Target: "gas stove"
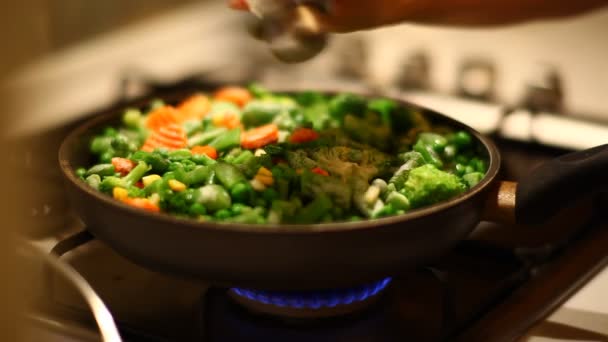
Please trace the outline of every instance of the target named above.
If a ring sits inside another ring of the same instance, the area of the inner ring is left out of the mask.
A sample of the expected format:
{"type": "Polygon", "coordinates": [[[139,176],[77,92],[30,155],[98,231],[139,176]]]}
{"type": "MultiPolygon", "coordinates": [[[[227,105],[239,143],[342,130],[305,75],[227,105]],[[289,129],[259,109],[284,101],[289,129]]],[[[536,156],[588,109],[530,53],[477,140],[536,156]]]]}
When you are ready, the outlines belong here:
{"type": "MultiPolygon", "coordinates": [[[[288,293],[219,288],[211,281],[207,283],[187,281],[152,272],[135,265],[92,236],[70,211],[60,188],[61,181],[54,154],[62,137],[77,123],[70,123],[42,136],[49,143],[28,145],[26,168],[42,185],[55,184],[54,190],[43,194],[32,204],[30,216],[38,228],[26,233],[31,239],[71,266],[86,279],[108,307],[126,341],[236,341],[240,340],[291,341],[514,341],[558,307],[608,263],[608,223],[601,214],[607,207],[606,197],[596,198],[563,212],[555,219],[539,227],[526,227],[481,223],[472,235],[449,254],[424,268],[410,271],[399,277],[380,279],[376,282],[349,289],[333,289],[311,293],[288,293]],[[44,175],[36,173],[38,169],[47,170],[44,175]]],[[[74,329],[96,331],[88,309],[77,294],[62,280],[49,274],[43,287],[48,291],[37,307],[37,313],[69,335],[74,329]]],[[[544,146],[536,142],[518,142],[500,137],[496,132],[492,135],[503,156],[502,179],[518,180],[539,163],[567,152],[563,149],[544,146]]],[[[177,84],[151,87],[150,98],[175,91],[209,89],[216,85],[188,79],[177,84]]],[[[129,102],[121,101],[112,107],[124,107],[129,102]]]]}

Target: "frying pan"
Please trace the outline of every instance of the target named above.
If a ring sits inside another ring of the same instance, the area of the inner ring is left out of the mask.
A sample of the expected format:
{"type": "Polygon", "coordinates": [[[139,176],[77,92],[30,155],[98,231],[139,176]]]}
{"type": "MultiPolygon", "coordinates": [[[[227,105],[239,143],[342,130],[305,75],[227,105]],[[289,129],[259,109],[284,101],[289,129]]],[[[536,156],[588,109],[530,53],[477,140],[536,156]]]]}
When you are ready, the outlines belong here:
{"type": "Polygon", "coordinates": [[[489,163],[487,175],[478,185],[458,197],[427,207],[411,211],[403,215],[369,221],[304,225],[254,225],[199,222],[136,209],[119,202],[93,189],[75,175],[75,168],[93,163],[88,148],[90,138],[108,124],[118,124],[122,111],[110,112],[87,121],[68,135],[60,147],[59,160],[71,204],[90,232],[126,258],[148,269],[181,277],[212,282],[218,286],[235,286],[271,290],[306,290],[347,287],[377,280],[387,276],[398,275],[424,265],[445,254],[460,241],[466,238],[481,220],[534,224],[541,223],[578,199],[607,188],[608,145],[573,153],[548,162],[537,168],[518,184],[496,180],[500,165],[500,154],[492,141],[465,125],[436,112],[397,100],[402,105],[417,108],[433,122],[468,131],[480,145],[489,163]]]}

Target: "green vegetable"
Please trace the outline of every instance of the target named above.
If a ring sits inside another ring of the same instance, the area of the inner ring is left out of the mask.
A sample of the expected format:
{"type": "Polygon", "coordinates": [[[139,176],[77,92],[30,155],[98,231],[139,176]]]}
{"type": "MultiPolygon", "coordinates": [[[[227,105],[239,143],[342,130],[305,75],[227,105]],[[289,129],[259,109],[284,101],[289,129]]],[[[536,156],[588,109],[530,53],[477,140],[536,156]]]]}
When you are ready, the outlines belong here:
{"type": "Polygon", "coordinates": [[[238,183],[246,181],[245,177],[237,167],[231,164],[223,162],[219,162],[213,166],[216,176],[221,183],[227,188],[230,189],[238,183]]]}
{"type": "Polygon", "coordinates": [[[250,184],[246,182],[240,182],[231,187],[230,193],[233,200],[238,203],[251,203],[254,197],[254,191],[250,184]]]}
{"type": "Polygon", "coordinates": [[[161,174],[167,171],[170,163],[168,159],[161,153],[157,151],[151,152],[137,151],[131,155],[130,159],[137,162],[145,162],[150,166],[153,173],[161,174]]]}
{"type": "MultiPolygon", "coordinates": [[[[157,199],[162,211],[180,217],[205,221],[247,224],[306,224],[379,218],[406,213],[410,210],[449,199],[478,184],[487,172],[488,166],[484,150],[468,132],[435,125],[420,112],[393,100],[381,98],[369,100],[350,93],[327,95],[313,91],[285,94],[273,93],[254,83],[249,88],[255,99],[240,107],[231,102],[217,100],[211,97],[210,110],[203,120],[195,119],[179,123],[188,137],[188,148],[160,147],[149,153],[141,150],[150,132],[145,124],[149,112],[145,109],[128,109],[123,113],[121,126],[105,127],[90,140],[89,150],[98,163],[74,170],[76,175],[93,188],[111,196],[116,187],[125,188],[129,197],[157,199]],[[279,126],[279,142],[265,145],[270,139],[262,134],[257,141],[264,153],[240,147],[242,127],[248,129],[270,123],[279,126]],[[320,135],[311,142],[292,143],[287,139],[299,128],[312,128],[320,135]],[[124,178],[110,162],[116,157],[127,158],[137,164],[124,178]],[[237,115],[243,125],[231,130],[214,125],[220,115],[237,115]],[[216,160],[204,155],[193,155],[190,146],[213,146],[218,154],[216,160]],[[272,172],[272,180],[256,177],[262,166],[272,172]],[[137,184],[144,176],[148,176],[144,190],[137,184]]],[[[165,104],[158,101],[151,106],[155,108],[165,104]]],[[[157,137],[158,144],[165,144],[163,137],[157,137]]]]}
{"type": "Polygon", "coordinates": [[[100,176],[96,174],[95,174],[88,176],[86,179],[87,184],[96,190],[99,190],[100,186],[100,185],[102,181],[100,176]]]}
{"type": "Polygon", "coordinates": [[[328,197],[324,195],[320,195],[313,200],[310,204],[300,210],[297,214],[294,221],[297,223],[308,224],[316,222],[324,216],[331,210],[332,206],[332,202],[328,197]]]}
{"type": "Polygon", "coordinates": [[[414,169],[410,172],[409,176],[403,187],[402,193],[408,198],[411,204],[412,208],[415,208],[440,202],[458,195],[463,192],[465,188],[457,176],[438,169],[432,165],[428,164],[414,169]]]}
{"type": "Polygon", "coordinates": [[[471,188],[478,184],[484,177],[484,174],[480,172],[474,172],[464,175],[462,178],[469,188],[471,188]]]}
{"type": "Polygon", "coordinates": [[[203,166],[199,166],[194,169],[188,172],[180,171],[176,171],[176,179],[182,182],[187,185],[198,185],[203,184],[210,178],[211,174],[211,168],[203,166]]]}
{"type": "Polygon", "coordinates": [[[278,115],[285,109],[283,104],[279,103],[269,100],[253,100],[246,105],[243,109],[242,122],[246,127],[258,126],[269,123],[278,115]]]}
{"type": "Polygon", "coordinates": [[[128,109],[127,109],[123,115],[123,122],[125,126],[133,129],[137,129],[143,126],[143,117],[141,111],[137,109],[132,108],[128,109]]]}
{"type": "Polygon", "coordinates": [[[257,83],[253,83],[248,86],[248,88],[249,92],[256,98],[261,98],[265,97],[273,95],[272,94],[272,93],[261,85],[257,83]]]}
{"type": "Polygon", "coordinates": [[[392,192],[387,196],[386,203],[390,205],[396,210],[408,210],[410,207],[410,203],[407,197],[400,193],[395,191],[396,192],[392,192]]]}
{"type": "Polygon", "coordinates": [[[205,208],[202,204],[198,203],[195,203],[191,205],[188,212],[191,216],[202,216],[207,214],[207,212],[205,208]]]}
{"type": "Polygon", "coordinates": [[[77,177],[84,179],[87,173],[87,170],[84,168],[81,167],[76,169],[75,173],[77,177]]]}
{"type": "Polygon", "coordinates": [[[414,146],[414,151],[415,151],[421,154],[425,162],[433,165],[439,168],[443,168],[443,163],[435,149],[434,145],[429,143],[425,143],[422,139],[419,139],[414,146]]]}
{"type": "Polygon", "coordinates": [[[211,212],[216,212],[223,209],[228,209],[232,204],[231,198],[227,191],[223,187],[219,185],[214,184],[204,186],[199,189],[199,193],[196,201],[204,206],[208,210],[211,212]]]}
{"type": "Polygon", "coordinates": [[[231,148],[240,146],[241,132],[240,128],[236,128],[223,133],[208,144],[214,148],[219,151],[223,151],[227,150],[231,148]]]}
{"type": "Polygon", "coordinates": [[[332,98],[329,102],[329,112],[331,116],[340,122],[344,119],[346,115],[350,115],[361,116],[364,114],[367,107],[367,104],[365,99],[359,96],[352,94],[344,93],[346,94],[340,94],[332,98]]]}
{"type": "Polygon", "coordinates": [[[464,131],[459,131],[453,136],[452,141],[457,147],[461,149],[465,149],[471,147],[473,140],[470,134],[464,131]]]}
{"type": "Polygon", "coordinates": [[[101,176],[111,176],[115,174],[115,167],[111,164],[99,164],[92,167],[87,171],[86,172],[85,176],[89,176],[95,174],[101,176]]]}
{"type": "Polygon", "coordinates": [[[208,166],[218,163],[213,159],[204,154],[198,154],[192,156],[192,160],[195,164],[199,165],[208,166]]]}
{"type": "Polygon", "coordinates": [[[181,161],[192,158],[192,153],[187,149],[179,149],[181,150],[176,150],[168,152],[168,159],[171,161],[181,161]]]}
{"type": "Polygon", "coordinates": [[[202,146],[207,145],[211,142],[223,135],[228,130],[225,128],[217,128],[210,131],[195,134],[190,138],[188,140],[188,146],[192,147],[195,146],[202,146]]]}

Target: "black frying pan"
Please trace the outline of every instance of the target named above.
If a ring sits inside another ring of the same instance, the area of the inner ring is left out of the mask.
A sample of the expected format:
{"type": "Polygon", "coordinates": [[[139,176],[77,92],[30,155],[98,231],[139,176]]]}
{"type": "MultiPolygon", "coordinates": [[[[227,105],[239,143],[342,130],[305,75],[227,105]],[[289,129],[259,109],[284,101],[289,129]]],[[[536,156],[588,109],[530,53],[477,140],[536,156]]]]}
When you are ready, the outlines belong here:
{"type": "Polygon", "coordinates": [[[429,262],[448,251],[467,236],[482,219],[533,224],[542,222],[577,199],[606,187],[608,183],[608,145],[570,154],[542,165],[520,183],[500,182],[495,179],[500,168],[500,154],[492,142],[469,127],[433,111],[420,109],[433,121],[469,131],[482,146],[489,161],[489,169],[485,178],[476,186],[457,198],[399,216],[370,221],[308,225],[254,225],[203,223],[162,214],[150,213],[127,206],[93,189],[75,176],[75,168],[92,163],[88,148],[90,138],[107,124],[118,123],[121,113],[117,111],[94,118],[74,130],[64,141],[59,152],[60,165],[66,180],[68,196],[74,208],[93,234],[125,257],[149,269],[182,277],[211,281],[218,285],[266,289],[291,290],[334,288],[359,284],[402,273],[429,262]]]}

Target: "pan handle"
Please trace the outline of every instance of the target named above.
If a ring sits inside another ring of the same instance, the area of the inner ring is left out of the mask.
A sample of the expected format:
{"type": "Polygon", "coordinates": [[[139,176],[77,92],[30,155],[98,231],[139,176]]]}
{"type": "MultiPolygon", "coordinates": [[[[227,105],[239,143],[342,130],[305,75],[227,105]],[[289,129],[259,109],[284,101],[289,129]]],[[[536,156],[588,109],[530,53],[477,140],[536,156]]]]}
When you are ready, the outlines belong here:
{"type": "Polygon", "coordinates": [[[543,223],[564,209],[584,198],[592,196],[602,191],[608,191],[608,144],[584,150],[567,154],[546,162],[530,172],[525,178],[518,183],[508,182],[497,182],[490,191],[484,214],[484,220],[531,225],[543,223]]]}
{"type": "Polygon", "coordinates": [[[543,164],[534,170],[524,179],[519,182],[516,189],[515,214],[516,222],[524,224],[539,224],[550,218],[563,209],[586,197],[608,190],[608,144],[564,155],[543,164]]]}

